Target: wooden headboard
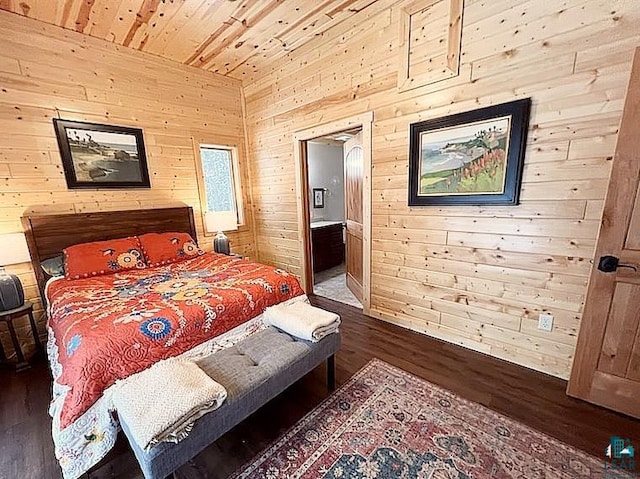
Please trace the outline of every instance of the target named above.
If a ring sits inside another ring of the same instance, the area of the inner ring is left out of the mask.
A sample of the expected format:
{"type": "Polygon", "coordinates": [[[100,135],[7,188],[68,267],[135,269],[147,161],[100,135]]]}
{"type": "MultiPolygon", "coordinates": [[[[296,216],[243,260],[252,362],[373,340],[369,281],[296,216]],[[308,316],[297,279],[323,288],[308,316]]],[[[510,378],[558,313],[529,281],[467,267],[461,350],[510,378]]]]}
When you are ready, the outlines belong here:
{"type": "Polygon", "coordinates": [[[152,232],[187,232],[197,241],[193,211],[191,207],[169,208],[104,212],[82,213],[75,214],[30,216],[21,217],[40,293],[44,301],[44,289],[47,278],[40,265],[41,261],[59,255],[67,247],[77,244],[139,235],[152,232]]]}

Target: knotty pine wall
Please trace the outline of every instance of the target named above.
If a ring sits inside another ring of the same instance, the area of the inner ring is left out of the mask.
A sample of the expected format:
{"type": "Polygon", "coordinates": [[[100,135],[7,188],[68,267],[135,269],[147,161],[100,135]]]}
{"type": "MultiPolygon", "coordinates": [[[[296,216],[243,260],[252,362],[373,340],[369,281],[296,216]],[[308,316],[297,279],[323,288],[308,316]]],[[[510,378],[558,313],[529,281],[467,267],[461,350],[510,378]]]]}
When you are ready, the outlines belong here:
{"type": "Polygon", "coordinates": [[[393,7],[404,2],[379,0],[344,22],[244,82],[259,259],[300,273],[293,152],[293,132],[373,110],[372,316],[566,379],[573,356],[627,81],[633,48],[640,44],[640,5],[633,1],[553,1],[465,0],[460,76],[401,93],[396,88],[399,36],[398,16],[393,7]],[[526,97],[534,99],[520,207],[407,207],[408,130],[411,123],[526,97]],[[537,317],[543,310],[556,316],[553,332],[537,331],[537,317]]]}
{"type": "MultiPolygon", "coordinates": [[[[201,245],[210,251],[212,237],[204,237],[191,136],[212,144],[234,144],[238,146],[245,189],[245,212],[248,225],[252,224],[247,171],[244,158],[245,143],[240,82],[109,43],[60,28],[0,11],[0,233],[22,231],[20,217],[27,214],[67,213],[164,207],[186,205],[193,206],[201,245]],[[116,190],[69,190],[66,186],[52,122],[55,117],[143,128],[152,189],[116,190]]],[[[28,298],[38,302],[38,319],[44,321],[34,276],[29,263],[6,268],[20,276],[28,298]]],[[[233,250],[254,257],[253,234],[249,226],[243,226],[236,232],[229,234],[233,250]]],[[[29,343],[25,321],[21,328],[21,339],[29,343]]]]}

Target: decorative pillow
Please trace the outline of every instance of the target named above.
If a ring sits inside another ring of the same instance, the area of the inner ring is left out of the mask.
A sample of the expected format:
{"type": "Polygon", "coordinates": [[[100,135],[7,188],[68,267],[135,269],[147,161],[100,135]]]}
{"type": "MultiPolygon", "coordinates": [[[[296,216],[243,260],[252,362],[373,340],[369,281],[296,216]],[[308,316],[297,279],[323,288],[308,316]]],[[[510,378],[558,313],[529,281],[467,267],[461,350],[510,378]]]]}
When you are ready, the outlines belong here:
{"type": "Polygon", "coordinates": [[[67,279],[76,279],[108,274],[135,268],[145,268],[146,266],[138,238],[134,237],[80,244],[69,247],[64,250],[65,264],[65,275],[67,279]]]}
{"type": "Polygon", "coordinates": [[[139,236],[140,243],[147,262],[150,267],[154,267],[188,259],[204,254],[190,235],[186,233],[170,232],[168,233],[150,233],[139,236]]]}
{"type": "Polygon", "coordinates": [[[51,258],[41,261],[40,265],[43,271],[50,277],[61,276],[65,276],[64,260],[64,256],[61,254],[51,258]]]}

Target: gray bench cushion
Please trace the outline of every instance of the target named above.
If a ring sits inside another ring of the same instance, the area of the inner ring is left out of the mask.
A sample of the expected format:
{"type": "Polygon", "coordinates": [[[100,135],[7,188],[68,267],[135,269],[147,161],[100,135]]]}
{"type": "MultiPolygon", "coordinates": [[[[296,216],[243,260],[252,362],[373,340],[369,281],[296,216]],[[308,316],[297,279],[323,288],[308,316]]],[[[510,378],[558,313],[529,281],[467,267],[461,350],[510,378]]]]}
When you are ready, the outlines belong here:
{"type": "Polygon", "coordinates": [[[270,377],[283,372],[291,364],[308,353],[311,347],[308,343],[294,340],[288,335],[272,328],[267,329],[248,337],[236,345],[218,352],[198,361],[198,365],[211,377],[226,388],[228,393],[227,402],[235,401],[241,396],[256,388],[270,377]]]}
{"type": "Polygon", "coordinates": [[[246,338],[234,346],[218,352],[198,362],[203,370],[227,389],[228,397],[221,407],[197,420],[189,436],[177,444],[162,442],[148,451],[141,450],[131,437],[126,423],[119,418],[123,431],[127,437],[146,479],[163,479],[195,456],[206,447],[332,355],[340,348],[340,334],[330,334],[318,343],[312,343],[294,338],[272,327],[270,327],[246,338]]]}

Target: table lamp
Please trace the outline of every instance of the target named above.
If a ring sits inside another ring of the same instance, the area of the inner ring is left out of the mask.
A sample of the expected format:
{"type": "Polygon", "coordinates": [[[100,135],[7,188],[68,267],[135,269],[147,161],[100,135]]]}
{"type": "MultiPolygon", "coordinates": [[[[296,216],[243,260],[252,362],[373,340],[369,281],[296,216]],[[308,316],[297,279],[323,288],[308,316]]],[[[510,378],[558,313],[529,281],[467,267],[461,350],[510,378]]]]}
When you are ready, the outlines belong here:
{"type": "Polygon", "coordinates": [[[229,255],[230,253],[229,241],[224,232],[238,229],[236,212],[230,211],[221,211],[219,212],[206,212],[205,217],[206,228],[208,232],[217,232],[217,234],[213,241],[213,248],[216,253],[229,255]]]}
{"type": "Polygon", "coordinates": [[[24,303],[24,291],[21,283],[18,277],[5,271],[3,266],[14,264],[22,263],[31,261],[24,233],[9,233],[7,234],[0,234],[0,311],[5,311],[15,309],[21,307],[24,303]]]}

